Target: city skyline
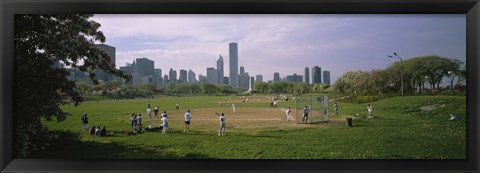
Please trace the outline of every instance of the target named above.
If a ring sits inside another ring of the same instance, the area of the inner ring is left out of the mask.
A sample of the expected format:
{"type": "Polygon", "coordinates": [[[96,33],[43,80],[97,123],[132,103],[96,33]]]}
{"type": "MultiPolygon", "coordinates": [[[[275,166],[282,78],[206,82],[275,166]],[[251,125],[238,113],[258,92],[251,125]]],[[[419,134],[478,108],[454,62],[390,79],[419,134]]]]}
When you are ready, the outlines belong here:
{"type": "Polygon", "coordinates": [[[145,57],[156,62],[154,67],[166,71],[171,68],[176,69],[190,69],[199,74],[205,74],[205,68],[213,65],[221,54],[225,59],[225,76],[229,77],[229,42],[238,42],[238,67],[245,66],[251,76],[263,75],[264,81],[273,80],[273,73],[278,72],[282,78],[295,73],[302,75],[305,67],[317,66],[330,71],[332,84],[344,73],[348,71],[382,69],[397,61],[386,56],[396,51],[402,58],[406,59],[433,54],[458,59],[465,62],[466,42],[466,23],[465,15],[283,15],[130,15],[96,15],[91,19],[101,23],[100,30],[104,32],[106,39],[106,43],[117,48],[117,67],[123,66],[137,58],[145,57]]]}

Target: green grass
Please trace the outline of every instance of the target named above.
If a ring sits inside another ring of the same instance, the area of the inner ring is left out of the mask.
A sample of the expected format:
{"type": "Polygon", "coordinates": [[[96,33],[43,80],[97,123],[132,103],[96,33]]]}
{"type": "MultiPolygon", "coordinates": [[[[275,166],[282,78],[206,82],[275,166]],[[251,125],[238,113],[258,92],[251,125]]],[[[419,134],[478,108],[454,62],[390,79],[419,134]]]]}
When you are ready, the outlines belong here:
{"type": "MultiPolygon", "coordinates": [[[[300,125],[294,125],[285,128],[286,121],[278,122],[279,128],[234,128],[236,121],[227,121],[227,135],[223,137],[216,136],[217,122],[196,122],[192,119],[192,131],[184,134],[182,121],[171,121],[171,129],[168,135],[163,135],[158,132],[149,132],[133,136],[118,134],[108,137],[92,137],[82,132],[80,118],[84,111],[89,114],[90,126],[96,125],[107,126],[107,130],[120,131],[129,129],[129,115],[134,112],[144,114],[149,99],[123,100],[118,102],[114,100],[84,103],[77,107],[65,106],[63,109],[73,114],[65,121],[59,123],[55,121],[43,122],[49,129],[65,133],[58,142],[53,143],[45,150],[34,153],[33,158],[84,159],[179,159],[189,158],[206,159],[212,158],[217,159],[466,159],[466,98],[461,96],[406,96],[391,98],[370,102],[374,107],[374,119],[358,118],[353,118],[353,127],[348,127],[333,120],[327,123],[300,125]],[[448,120],[450,113],[458,115],[461,120],[453,122],[448,120]],[[420,108],[435,105],[435,109],[427,110],[420,108]]],[[[219,108],[219,103],[226,97],[214,96],[196,96],[194,97],[160,97],[150,100],[152,107],[160,106],[160,110],[167,110],[170,117],[181,117],[186,109],[207,108],[219,108]],[[181,111],[174,110],[176,101],[180,103],[181,111]]],[[[365,117],[366,112],[366,104],[359,104],[338,102],[340,107],[340,115],[333,115],[333,104],[329,104],[331,119],[342,120],[357,113],[365,117]]],[[[238,107],[268,107],[267,103],[251,103],[243,104],[235,97],[230,97],[237,100],[238,107]]],[[[284,107],[289,106],[293,107],[293,103],[280,102],[280,106],[284,107]]],[[[224,107],[231,107],[231,104],[224,104],[224,107]]]]}

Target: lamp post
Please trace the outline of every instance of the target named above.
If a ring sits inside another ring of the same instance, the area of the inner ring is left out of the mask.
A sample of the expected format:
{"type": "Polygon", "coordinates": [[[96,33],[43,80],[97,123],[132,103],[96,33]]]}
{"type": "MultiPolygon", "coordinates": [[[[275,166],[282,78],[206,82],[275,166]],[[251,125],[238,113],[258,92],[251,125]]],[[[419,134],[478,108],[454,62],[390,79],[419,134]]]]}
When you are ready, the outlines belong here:
{"type": "Polygon", "coordinates": [[[404,95],[403,84],[403,59],[399,56],[398,55],[398,54],[394,52],[393,55],[395,56],[389,55],[387,56],[390,58],[391,58],[395,57],[400,59],[401,67],[401,93],[402,97],[404,95]]]}
{"type": "Polygon", "coordinates": [[[432,85],[431,81],[429,81],[427,80],[431,79],[427,76],[425,76],[425,78],[427,81],[428,82],[429,82],[429,86],[431,87],[429,87],[431,91],[432,89],[432,85]]]}
{"type": "Polygon", "coordinates": [[[453,75],[451,78],[451,89],[453,92],[453,79],[458,75],[456,74],[452,71],[448,71],[449,76],[450,75],[454,74],[453,75]]]}

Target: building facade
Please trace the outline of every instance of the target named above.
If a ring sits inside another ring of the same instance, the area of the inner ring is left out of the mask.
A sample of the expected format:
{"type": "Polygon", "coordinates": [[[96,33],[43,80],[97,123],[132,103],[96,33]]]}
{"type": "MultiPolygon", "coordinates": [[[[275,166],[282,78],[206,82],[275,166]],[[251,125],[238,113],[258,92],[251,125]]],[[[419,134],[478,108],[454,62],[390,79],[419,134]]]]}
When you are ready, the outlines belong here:
{"type": "Polygon", "coordinates": [[[331,85],[330,80],[330,71],[325,70],[324,72],[323,70],[323,83],[325,83],[329,85],[331,85]]]}
{"type": "Polygon", "coordinates": [[[215,68],[211,67],[210,67],[208,68],[207,69],[207,82],[210,83],[214,84],[218,84],[218,72],[215,68]]]}
{"type": "Polygon", "coordinates": [[[224,63],[223,58],[220,54],[219,57],[217,61],[217,65],[218,77],[219,84],[224,84],[224,79],[223,81],[224,75],[224,63]]]}
{"type": "Polygon", "coordinates": [[[188,83],[197,83],[198,81],[196,79],[196,74],[190,69],[188,72],[188,83]]]}
{"type": "Polygon", "coordinates": [[[305,67],[304,72],[304,76],[302,77],[304,77],[303,81],[306,83],[310,83],[310,81],[309,68],[307,67],[305,67]]]}
{"type": "Polygon", "coordinates": [[[179,72],[179,76],[178,83],[187,83],[187,78],[188,80],[187,75],[187,71],[183,69],[182,68],[179,72]]]}
{"type": "MultiPolygon", "coordinates": [[[[113,65],[115,68],[116,58],[116,51],[115,47],[105,44],[96,44],[95,46],[101,50],[105,51],[110,57],[110,59],[109,63],[113,65]]],[[[109,81],[113,79],[113,76],[104,71],[99,69],[96,69],[94,70],[95,74],[95,78],[101,82],[105,82],[109,81]]],[[[102,56],[101,58],[103,58],[102,56]]]]}
{"type": "Polygon", "coordinates": [[[229,56],[230,62],[229,60],[230,65],[230,69],[229,78],[230,86],[232,86],[232,88],[238,88],[238,47],[237,43],[233,42],[231,43],[229,43],[229,56]]]}
{"type": "Polygon", "coordinates": [[[255,82],[263,82],[263,75],[256,75],[256,79],[255,82]]]}
{"type": "Polygon", "coordinates": [[[273,82],[280,82],[281,81],[280,76],[280,75],[277,71],[276,73],[275,71],[274,76],[273,82]]]}
{"type": "Polygon", "coordinates": [[[321,70],[322,69],[318,66],[314,66],[313,68],[312,66],[312,84],[322,83],[321,70]]]}

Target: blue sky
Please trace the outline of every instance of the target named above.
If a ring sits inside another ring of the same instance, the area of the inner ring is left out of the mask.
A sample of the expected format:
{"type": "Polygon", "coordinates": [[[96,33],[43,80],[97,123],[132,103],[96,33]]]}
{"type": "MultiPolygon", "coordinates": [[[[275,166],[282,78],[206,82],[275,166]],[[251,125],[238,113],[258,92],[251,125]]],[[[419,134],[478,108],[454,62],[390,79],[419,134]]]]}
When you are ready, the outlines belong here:
{"type": "Polygon", "coordinates": [[[346,71],[362,70],[383,69],[397,60],[386,56],[395,52],[405,59],[434,54],[445,57],[458,59],[465,62],[466,56],[466,18],[464,14],[418,15],[413,14],[403,15],[364,15],[330,14],[248,15],[243,14],[233,15],[200,15],[158,14],[154,15],[132,14],[98,14],[91,18],[102,25],[100,29],[107,36],[106,44],[116,47],[117,67],[123,66],[137,58],[145,57],[155,61],[155,68],[161,68],[164,75],[171,67],[175,70],[186,69],[191,69],[197,74],[206,74],[206,67],[216,67],[216,61],[220,54],[224,57],[225,69],[224,74],[229,75],[228,42],[238,42],[239,51],[239,66],[244,66],[246,71],[253,75],[262,74],[265,81],[272,80],[274,72],[279,72],[282,77],[296,73],[302,76],[304,67],[320,66],[324,70],[330,71],[332,83],[346,71]]]}

